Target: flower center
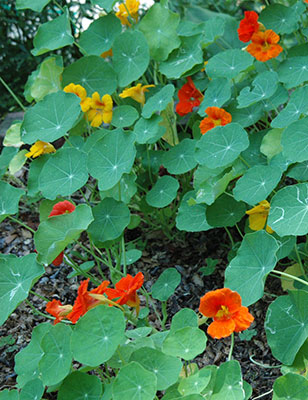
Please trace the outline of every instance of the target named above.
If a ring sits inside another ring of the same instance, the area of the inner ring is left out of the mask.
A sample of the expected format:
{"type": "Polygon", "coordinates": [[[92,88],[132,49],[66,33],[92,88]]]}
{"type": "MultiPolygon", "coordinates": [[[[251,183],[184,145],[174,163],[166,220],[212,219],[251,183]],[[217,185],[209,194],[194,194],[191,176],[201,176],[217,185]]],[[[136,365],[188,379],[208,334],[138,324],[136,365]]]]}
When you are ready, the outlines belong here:
{"type": "Polygon", "coordinates": [[[218,312],[217,312],[215,317],[218,319],[223,319],[230,316],[230,314],[229,310],[227,306],[221,305],[221,306],[218,312]]]}
{"type": "MultiPolygon", "coordinates": [[[[217,126],[221,125],[221,119],[213,119],[214,125],[217,126]]],[[[226,306],[221,306],[224,307],[226,306]]]]}

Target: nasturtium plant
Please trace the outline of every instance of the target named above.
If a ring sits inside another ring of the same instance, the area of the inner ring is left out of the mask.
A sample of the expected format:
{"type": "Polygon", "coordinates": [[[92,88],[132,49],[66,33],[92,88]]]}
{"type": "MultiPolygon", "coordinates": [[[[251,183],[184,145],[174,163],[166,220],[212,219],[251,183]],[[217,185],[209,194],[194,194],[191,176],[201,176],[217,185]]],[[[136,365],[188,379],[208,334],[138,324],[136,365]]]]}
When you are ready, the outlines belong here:
{"type": "Polygon", "coordinates": [[[101,400],[201,400],[206,397],[213,400],[261,398],[266,392],[273,394],[273,399],[306,399],[308,322],[307,318],[308,254],[308,135],[307,131],[308,91],[307,1],[251,2],[244,10],[235,2],[200,2],[194,4],[163,0],[143,7],[138,0],[86,0],[82,4],[43,0],[16,0],[16,7],[24,22],[15,31],[22,32],[31,12],[37,18],[44,14],[39,29],[31,33],[33,40],[30,56],[36,60],[35,69],[29,71],[24,90],[14,93],[15,82],[0,81],[23,112],[8,127],[0,152],[0,221],[3,226],[0,246],[4,250],[0,258],[0,324],[19,324],[20,312],[38,314],[30,342],[14,328],[19,340],[4,355],[24,343],[15,358],[15,369],[9,375],[16,386],[0,391],[0,399],[32,400],[50,396],[63,400],[84,399],[101,400]],[[280,367],[282,375],[261,385],[247,370],[256,361],[245,353],[261,340],[267,354],[271,349],[272,359],[263,367],[280,367]],[[23,240],[14,242],[19,226],[23,240]],[[193,243],[186,258],[180,256],[193,243]],[[242,354],[247,366],[241,371],[242,354]],[[229,355],[220,352],[220,348],[228,349],[229,355]],[[217,346],[217,340],[225,341],[222,347],[217,346]],[[242,331],[239,342],[233,338],[242,331]],[[280,278],[283,284],[271,284],[280,278]]]}

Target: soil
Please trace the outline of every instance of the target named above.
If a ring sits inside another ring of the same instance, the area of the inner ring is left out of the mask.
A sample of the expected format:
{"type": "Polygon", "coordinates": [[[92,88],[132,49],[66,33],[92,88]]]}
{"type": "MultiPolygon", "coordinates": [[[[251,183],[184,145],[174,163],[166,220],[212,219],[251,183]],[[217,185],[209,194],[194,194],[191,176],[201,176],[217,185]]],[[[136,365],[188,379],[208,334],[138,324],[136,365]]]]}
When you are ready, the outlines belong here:
{"type": "MultiPolygon", "coordinates": [[[[222,288],[224,284],[224,271],[228,263],[227,257],[230,246],[227,236],[223,230],[214,229],[208,232],[196,233],[180,233],[175,241],[168,240],[161,232],[148,232],[144,229],[137,229],[129,232],[128,241],[139,237],[139,245],[146,244],[141,259],[129,267],[128,272],[134,274],[141,270],[145,276],[145,288],[149,290],[164,268],[175,267],[181,274],[182,280],[174,295],[168,300],[168,314],[170,318],[167,322],[167,329],[173,315],[182,308],[186,307],[198,311],[200,299],[207,291],[222,288]],[[199,269],[205,265],[205,259],[210,257],[219,261],[214,272],[208,276],[203,276],[199,269]]],[[[276,297],[264,294],[263,298],[248,308],[255,318],[251,328],[256,330],[257,334],[249,340],[242,340],[236,333],[233,358],[239,361],[242,369],[243,377],[253,388],[253,394],[251,400],[261,395],[263,400],[268,400],[272,398],[271,394],[263,395],[271,391],[274,382],[280,374],[280,368],[266,368],[256,364],[250,359],[267,366],[274,366],[280,363],[273,357],[267,343],[264,328],[264,320],[267,308],[276,297]]],[[[16,375],[14,371],[14,357],[17,352],[28,344],[31,338],[31,332],[36,325],[47,320],[43,317],[35,314],[24,301],[11,315],[0,329],[0,337],[12,335],[16,343],[1,349],[0,362],[0,390],[7,388],[13,388],[16,384],[16,375]]],[[[47,266],[45,275],[36,283],[33,289],[37,293],[50,299],[60,299],[63,304],[73,302],[79,285],[80,278],[66,278],[71,268],[63,264],[59,267],[47,266]]],[[[4,254],[12,253],[21,256],[33,252],[34,248],[32,233],[7,219],[0,224],[0,252],[4,254]]],[[[209,337],[205,352],[195,360],[200,367],[210,364],[219,365],[226,361],[229,352],[230,338],[215,340],[209,337]]],[[[265,292],[278,295],[282,293],[279,280],[267,277],[265,292]]],[[[18,217],[34,229],[36,229],[38,222],[37,214],[30,214],[26,212],[18,217]]],[[[44,312],[45,302],[38,297],[30,294],[29,299],[38,309],[44,312]]],[[[56,394],[45,394],[44,399],[56,399],[56,394]]],[[[237,231],[231,229],[232,235],[239,240],[237,231]]],[[[151,313],[152,323],[158,326],[153,313],[151,313]]],[[[108,275],[108,269],[103,271],[108,275]]],[[[75,250],[82,251],[75,246],[75,250]]]]}

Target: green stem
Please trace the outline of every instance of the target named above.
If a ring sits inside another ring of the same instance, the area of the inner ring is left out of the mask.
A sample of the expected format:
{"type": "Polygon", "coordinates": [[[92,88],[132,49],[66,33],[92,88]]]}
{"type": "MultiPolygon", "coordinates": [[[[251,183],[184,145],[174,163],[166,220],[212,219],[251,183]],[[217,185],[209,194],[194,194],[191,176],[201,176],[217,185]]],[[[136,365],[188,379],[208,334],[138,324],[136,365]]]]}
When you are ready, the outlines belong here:
{"type": "Polygon", "coordinates": [[[308,286],[308,282],[297,277],[281,271],[273,270],[272,270],[270,274],[273,275],[271,274],[276,274],[280,275],[284,277],[286,277],[292,280],[295,280],[307,286],[308,286]]]}
{"type": "Polygon", "coordinates": [[[244,237],[241,231],[238,226],[238,224],[235,224],[235,226],[241,237],[244,238],[244,237]]]}
{"type": "Polygon", "coordinates": [[[95,277],[88,273],[82,270],[77,263],[75,263],[71,257],[66,254],[65,253],[65,258],[70,261],[69,262],[68,264],[76,271],[80,274],[87,278],[88,278],[92,281],[91,282],[97,285],[99,285],[101,282],[95,278],[95,277]]]}
{"type": "Polygon", "coordinates": [[[295,244],[295,251],[298,261],[298,263],[300,266],[301,271],[304,277],[306,277],[306,275],[304,267],[302,263],[301,258],[298,251],[297,244],[295,244]]]}
{"type": "Polygon", "coordinates": [[[202,317],[198,319],[198,326],[200,326],[204,324],[208,319],[208,317],[202,316],[202,317]]]}
{"type": "Polygon", "coordinates": [[[234,332],[232,332],[231,337],[231,341],[229,353],[228,357],[228,361],[230,361],[232,357],[232,354],[234,346],[234,332]]]}
{"type": "Polygon", "coordinates": [[[163,331],[164,329],[165,331],[165,324],[168,316],[167,311],[167,301],[163,301],[162,304],[162,312],[163,318],[161,323],[163,331]]]}
{"type": "Polygon", "coordinates": [[[253,359],[253,356],[249,356],[249,359],[255,364],[264,368],[270,369],[277,368],[281,368],[282,366],[282,364],[276,366],[272,366],[264,364],[258,362],[253,359]]]}
{"type": "Polygon", "coordinates": [[[47,318],[53,320],[56,318],[54,317],[53,317],[47,314],[41,312],[35,308],[31,302],[27,299],[25,299],[25,301],[31,308],[35,314],[42,316],[45,318],[47,318]]]}
{"type": "Polygon", "coordinates": [[[161,326],[162,326],[162,321],[156,307],[154,303],[151,299],[149,295],[145,289],[141,288],[140,289],[140,290],[145,297],[146,297],[147,301],[147,303],[149,303],[152,307],[157,318],[161,326]]]}
{"type": "Polygon", "coordinates": [[[17,103],[21,108],[24,111],[26,111],[26,109],[18,98],[15,94],[6,83],[0,76],[0,81],[6,89],[11,95],[17,103]]]}
{"type": "Polygon", "coordinates": [[[31,228],[27,225],[21,221],[9,215],[8,217],[13,221],[19,224],[24,227],[32,233],[35,234],[36,231],[31,228]]]}
{"type": "Polygon", "coordinates": [[[123,272],[125,276],[127,273],[126,257],[125,242],[124,236],[124,232],[123,232],[121,240],[121,258],[123,258],[123,272]]]}
{"type": "Polygon", "coordinates": [[[226,227],[224,227],[226,231],[231,242],[231,244],[232,248],[233,248],[235,244],[232,236],[228,228],[226,227]]]}
{"type": "Polygon", "coordinates": [[[248,162],[240,155],[239,158],[249,169],[250,167],[250,166],[248,162]]]}
{"type": "Polygon", "coordinates": [[[38,297],[47,302],[49,302],[51,301],[47,298],[39,294],[32,290],[30,290],[30,293],[33,294],[33,295],[38,297]]]}

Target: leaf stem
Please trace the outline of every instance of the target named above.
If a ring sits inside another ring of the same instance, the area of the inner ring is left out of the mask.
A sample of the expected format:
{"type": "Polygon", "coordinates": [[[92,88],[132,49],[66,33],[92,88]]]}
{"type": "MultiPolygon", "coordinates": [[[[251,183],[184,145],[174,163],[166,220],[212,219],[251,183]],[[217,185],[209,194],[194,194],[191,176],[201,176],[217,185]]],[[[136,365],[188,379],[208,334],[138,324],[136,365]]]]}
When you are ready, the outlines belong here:
{"type": "Polygon", "coordinates": [[[232,354],[234,346],[234,332],[232,332],[231,337],[231,341],[229,353],[228,357],[228,361],[230,361],[232,357],[232,354]]]}
{"type": "Polygon", "coordinates": [[[2,78],[0,76],[0,81],[6,89],[11,95],[14,99],[24,112],[26,111],[26,109],[18,98],[15,94],[2,78]]]}
{"type": "Polygon", "coordinates": [[[293,276],[287,273],[280,271],[276,270],[272,270],[270,274],[277,274],[290,279],[293,280],[295,280],[307,286],[308,286],[308,281],[306,281],[295,276],[293,276]]]}
{"type": "Polygon", "coordinates": [[[226,227],[224,227],[226,231],[231,242],[231,244],[232,248],[233,248],[235,244],[232,236],[228,228],[226,227]]]}
{"type": "Polygon", "coordinates": [[[36,231],[34,230],[24,223],[16,218],[13,217],[9,215],[8,217],[13,221],[19,224],[24,227],[32,233],[35,234],[36,231]]]}
{"type": "Polygon", "coordinates": [[[306,273],[304,267],[302,263],[301,258],[298,251],[297,244],[295,244],[294,249],[295,247],[295,251],[298,261],[298,263],[300,266],[301,271],[304,277],[306,278],[306,273]]]}

